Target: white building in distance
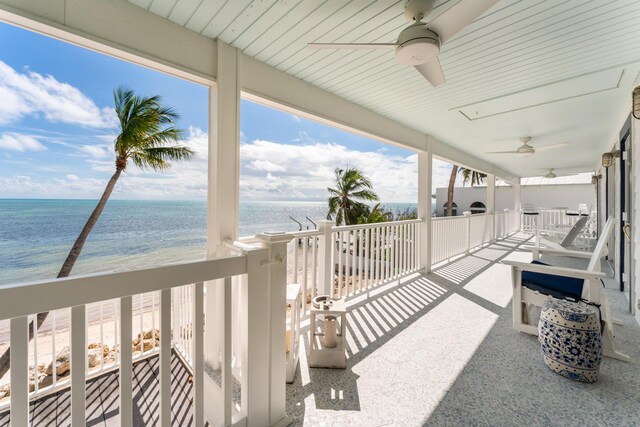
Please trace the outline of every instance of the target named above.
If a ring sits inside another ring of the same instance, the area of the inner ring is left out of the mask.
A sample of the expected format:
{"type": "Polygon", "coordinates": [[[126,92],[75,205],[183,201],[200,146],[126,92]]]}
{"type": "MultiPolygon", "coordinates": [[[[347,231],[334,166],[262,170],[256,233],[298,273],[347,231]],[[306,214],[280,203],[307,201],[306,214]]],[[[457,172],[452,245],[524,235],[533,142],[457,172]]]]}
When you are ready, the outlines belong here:
{"type": "MultiPolygon", "coordinates": [[[[565,208],[569,210],[577,210],[580,204],[586,204],[590,212],[596,209],[596,196],[595,187],[591,182],[592,173],[582,173],[582,174],[553,178],[535,177],[523,178],[521,182],[521,198],[522,204],[531,206],[535,209],[544,208],[565,208]]],[[[473,187],[469,186],[454,188],[454,215],[461,215],[465,210],[474,213],[484,213],[486,209],[486,185],[473,187]]],[[[501,181],[496,181],[495,202],[496,212],[505,209],[514,209],[514,198],[513,187],[501,181]]],[[[436,188],[436,202],[435,211],[437,217],[446,215],[447,188],[436,188]]]]}

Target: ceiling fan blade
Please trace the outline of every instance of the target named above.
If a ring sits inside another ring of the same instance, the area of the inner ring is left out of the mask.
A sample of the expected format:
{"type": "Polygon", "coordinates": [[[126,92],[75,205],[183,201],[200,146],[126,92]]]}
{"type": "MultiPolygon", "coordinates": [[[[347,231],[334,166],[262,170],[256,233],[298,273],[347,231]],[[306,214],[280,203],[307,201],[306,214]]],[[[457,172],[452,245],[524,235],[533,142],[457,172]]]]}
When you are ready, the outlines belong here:
{"type": "Polygon", "coordinates": [[[397,44],[393,43],[308,43],[307,46],[314,49],[350,49],[361,50],[359,49],[368,50],[382,50],[391,49],[397,47],[397,44]]]}
{"type": "Polygon", "coordinates": [[[435,87],[440,86],[446,82],[444,74],[439,61],[438,57],[436,56],[428,62],[423,64],[417,65],[414,67],[435,87]]]}
{"type": "Polygon", "coordinates": [[[491,7],[499,1],[497,0],[462,0],[455,5],[436,18],[427,25],[429,29],[437,33],[442,43],[450,39],[463,29],[469,25],[491,7]]]}
{"type": "Polygon", "coordinates": [[[493,152],[487,152],[484,154],[517,154],[520,152],[516,151],[497,151],[493,152]]]}
{"type": "Polygon", "coordinates": [[[543,146],[536,146],[533,148],[537,151],[545,151],[563,147],[569,144],[568,142],[564,142],[564,143],[555,144],[543,146]]]}

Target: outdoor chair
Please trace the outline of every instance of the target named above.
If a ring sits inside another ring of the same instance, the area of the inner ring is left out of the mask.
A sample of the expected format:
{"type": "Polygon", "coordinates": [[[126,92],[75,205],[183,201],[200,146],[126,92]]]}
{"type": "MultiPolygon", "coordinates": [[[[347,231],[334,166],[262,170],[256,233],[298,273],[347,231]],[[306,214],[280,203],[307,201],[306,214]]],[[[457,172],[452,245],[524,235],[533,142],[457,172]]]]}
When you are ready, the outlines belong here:
{"type": "Polygon", "coordinates": [[[539,248],[532,263],[519,262],[506,260],[501,263],[512,266],[513,298],[512,302],[513,314],[513,327],[518,331],[538,336],[537,326],[529,324],[530,311],[534,307],[541,307],[544,302],[550,298],[554,298],[585,302],[599,306],[601,313],[601,319],[604,323],[603,328],[603,355],[625,361],[630,361],[629,357],[617,351],[614,346],[613,320],[607,297],[602,290],[603,284],[600,280],[607,276],[601,272],[601,259],[607,254],[607,244],[614,230],[614,217],[609,217],[594,251],[589,252],[547,249],[539,248]],[[537,258],[542,254],[555,255],[590,259],[586,270],[552,266],[541,262],[537,258]]]}
{"type": "Polygon", "coordinates": [[[538,258],[537,254],[540,250],[540,243],[542,239],[547,245],[559,250],[567,250],[574,246],[574,243],[577,237],[583,233],[589,219],[588,215],[582,215],[571,228],[561,228],[540,230],[540,229],[536,230],[536,241],[534,251],[534,259],[538,258]]]}

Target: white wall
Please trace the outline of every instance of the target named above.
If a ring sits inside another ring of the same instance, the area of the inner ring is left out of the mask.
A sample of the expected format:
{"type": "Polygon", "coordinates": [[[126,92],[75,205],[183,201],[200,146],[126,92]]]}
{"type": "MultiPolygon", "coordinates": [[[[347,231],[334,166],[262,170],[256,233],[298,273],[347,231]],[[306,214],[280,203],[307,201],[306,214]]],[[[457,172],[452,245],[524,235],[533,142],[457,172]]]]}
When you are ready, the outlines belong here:
{"type": "MultiPolygon", "coordinates": [[[[556,185],[522,186],[522,203],[532,205],[536,208],[542,208],[565,207],[569,209],[577,209],[580,203],[586,203],[592,210],[596,207],[595,186],[588,184],[571,184],[569,185],[556,185]]],[[[457,212],[459,216],[464,211],[469,211],[472,203],[478,201],[486,204],[486,187],[456,187],[454,193],[454,202],[458,205],[457,212]]],[[[514,208],[514,200],[513,187],[499,186],[496,190],[496,211],[514,208]]],[[[444,211],[443,205],[447,202],[447,188],[437,188],[436,193],[436,216],[444,216],[444,211]]]]}

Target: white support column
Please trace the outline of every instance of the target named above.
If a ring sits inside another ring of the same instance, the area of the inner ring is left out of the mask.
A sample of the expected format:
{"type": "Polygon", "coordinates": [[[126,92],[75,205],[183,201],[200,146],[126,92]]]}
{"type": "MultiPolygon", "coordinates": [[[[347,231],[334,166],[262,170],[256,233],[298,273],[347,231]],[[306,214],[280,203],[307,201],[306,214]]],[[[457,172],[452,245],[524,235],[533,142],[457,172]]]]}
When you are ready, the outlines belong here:
{"type": "Polygon", "coordinates": [[[420,259],[419,259],[421,270],[425,273],[431,272],[431,244],[432,200],[431,196],[432,190],[432,164],[433,160],[431,148],[427,151],[418,152],[418,218],[422,219],[419,235],[420,241],[419,247],[420,251],[420,259]]]}
{"type": "MultiPolygon", "coordinates": [[[[246,361],[243,370],[246,375],[244,379],[242,401],[246,409],[247,423],[249,427],[267,425],[270,418],[270,357],[270,305],[268,280],[269,262],[269,248],[262,248],[247,251],[247,292],[243,292],[241,305],[246,308],[243,314],[245,321],[241,332],[245,338],[243,342],[242,355],[246,361]]],[[[286,326],[282,324],[283,334],[286,326]]],[[[283,300],[282,309],[286,307],[283,300]]]]}
{"type": "Polygon", "coordinates": [[[491,225],[492,223],[492,230],[491,234],[492,238],[491,241],[494,242],[496,238],[495,213],[495,174],[488,174],[486,179],[487,183],[487,204],[486,208],[488,213],[492,215],[491,225]]]}
{"type": "Polygon", "coordinates": [[[269,309],[270,313],[269,319],[270,333],[269,345],[270,377],[269,404],[270,412],[269,425],[287,425],[291,422],[286,415],[286,346],[285,342],[286,332],[286,291],[287,269],[287,245],[294,237],[289,234],[267,235],[260,234],[258,237],[269,250],[268,259],[268,284],[270,299],[269,309]]]}
{"type": "Polygon", "coordinates": [[[334,226],[334,222],[330,220],[322,220],[317,222],[318,229],[321,233],[319,241],[318,256],[318,295],[331,295],[332,289],[331,281],[333,280],[333,275],[332,271],[333,267],[331,264],[333,246],[332,237],[332,227],[334,226]]]}
{"type": "MultiPolygon", "coordinates": [[[[240,96],[239,53],[237,49],[218,41],[217,84],[210,89],[209,110],[208,196],[207,257],[212,258],[223,254],[222,242],[226,239],[237,240],[238,236],[239,210],[239,158],[240,136],[240,96]]],[[[207,324],[205,328],[205,360],[216,369],[220,367],[223,331],[222,326],[224,322],[222,305],[223,297],[223,281],[207,282],[205,287],[206,299],[205,316],[207,324]]]]}

